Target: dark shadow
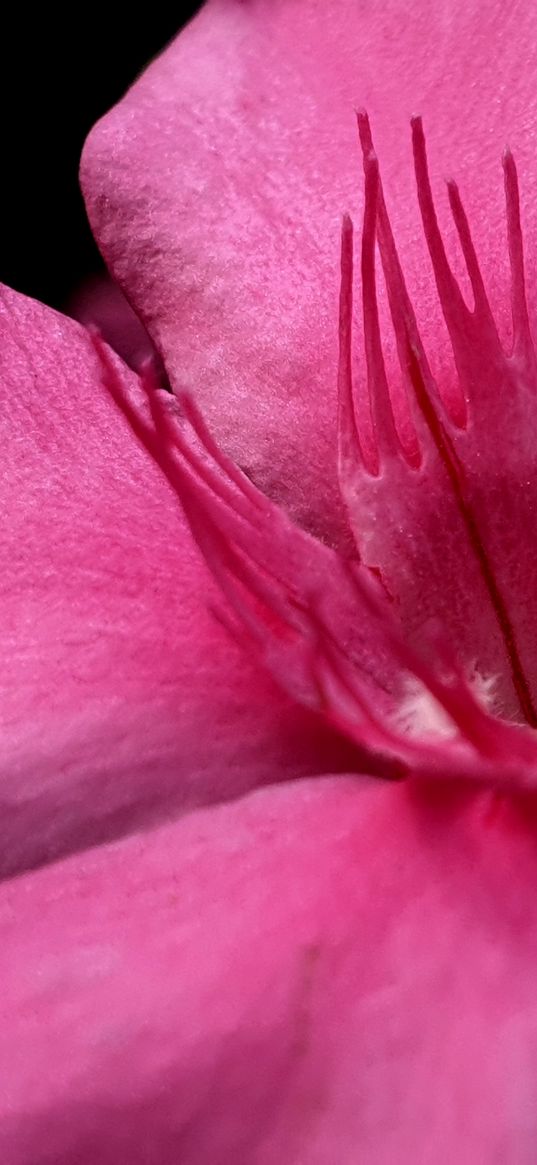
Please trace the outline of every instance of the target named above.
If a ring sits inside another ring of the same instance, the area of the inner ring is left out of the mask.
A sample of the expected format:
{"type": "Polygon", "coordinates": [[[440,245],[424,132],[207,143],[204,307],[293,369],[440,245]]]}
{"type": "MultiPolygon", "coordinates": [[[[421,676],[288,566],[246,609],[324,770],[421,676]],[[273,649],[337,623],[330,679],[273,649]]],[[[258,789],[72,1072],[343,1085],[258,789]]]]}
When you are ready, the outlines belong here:
{"type": "Polygon", "coordinates": [[[15,289],[60,309],[75,286],[87,275],[100,269],[101,261],[88,225],[78,185],[78,165],[84,140],[92,125],[119,99],[148,61],[156,55],[200,6],[192,3],[180,6],[153,5],[124,9],[122,24],[115,11],[107,21],[105,10],[88,9],[82,14],[77,6],[64,9],[49,5],[31,10],[25,5],[11,6],[1,28],[4,60],[0,72],[0,110],[2,177],[0,188],[0,280],[15,289]]]}

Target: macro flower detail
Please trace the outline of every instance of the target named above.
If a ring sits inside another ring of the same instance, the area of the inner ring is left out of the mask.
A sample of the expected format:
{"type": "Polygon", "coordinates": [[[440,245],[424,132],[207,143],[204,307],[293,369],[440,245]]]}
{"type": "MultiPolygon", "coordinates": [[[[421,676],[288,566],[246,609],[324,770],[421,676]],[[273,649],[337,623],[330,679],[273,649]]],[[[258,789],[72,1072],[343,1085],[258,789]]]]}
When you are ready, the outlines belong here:
{"type": "MultiPolygon", "coordinates": [[[[116,319],[127,362],[153,349],[161,356],[172,391],[163,391],[158,362],[135,374],[98,334],[6,288],[0,289],[0,391],[2,395],[2,819],[0,906],[0,1161],[8,1165],[454,1165],[533,1165],[537,1140],[537,1003],[534,464],[537,183],[533,128],[537,111],[537,10],[529,0],[454,0],[441,5],[305,0],[208,0],[198,15],[91,132],[80,171],[90,221],[109,271],[146,330],[116,319]],[[440,189],[445,164],[453,166],[460,188],[440,189]]],[[[110,306],[107,287],[97,311],[105,332],[110,306]]]]}
{"type": "Polygon", "coordinates": [[[533,563],[527,551],[536,485],[532,418],[536,409],[536,364],[526,305],[517,175],[511,153],[504,156],[508,246],[511,263],[513,334],[512,351],[505,352],[498,337],[458,188],[448,183],[450,205],[467,266],[474,302],[469,309],[448,263],[432,199],[421,119],[413,119],[412,133],[418,197],[437,287],[452,343],[459,393],[444,401],[433,378],[410,301],[386,209],[367,114],[357,114],[364,159],[365,201],[361,256],[363,323],[369,406],[365,424],[354,398],[352,359],[353,226],[345,215],[342,233],[340,316],[339,418],[340,481],[360,559],[346,559],[291,523],[279,507],[265,498],[217,446],[189,395],[180,396],[183,417],[148,365],[144,378],[152,426],[130,405],[102,344],[96,340],[108,386],[136,433],[180,497],[194,535],[226,601],[220,617],[245,650],[258,657],[288,695],[324,718],[370,754],[370,769],[387,774],[486,780],[508,787],[533,787],[537,779],[537,738],[535,734],[533,616],[537,621],[533,563]],[[391,395],[384,363],[376,290],[375,248],[378,242],[406,398],[391,395]]]}

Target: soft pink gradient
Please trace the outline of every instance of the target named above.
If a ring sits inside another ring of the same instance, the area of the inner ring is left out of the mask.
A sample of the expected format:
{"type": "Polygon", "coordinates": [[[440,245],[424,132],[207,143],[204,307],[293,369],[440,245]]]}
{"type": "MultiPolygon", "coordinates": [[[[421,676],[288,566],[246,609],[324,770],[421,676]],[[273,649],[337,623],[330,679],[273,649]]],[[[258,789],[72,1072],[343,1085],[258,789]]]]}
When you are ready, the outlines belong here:
{"type": "MultiPolygon", "coordinates": [[[[491,613],[457,541],[461,514],[430,451],[418,492],[403,468],[375,479],[366,460],[396,411],[405,443],[414,441],[407,367],[388,328],[385,287],[371,281],[375,242],[387,247],[376,163],[365,143],[365,338],[360,330],[360,280],[352,274],[349,220],[343,235],[340,385],[355,386],[340,414],[339,497],[336,408],[340,223],[344,209],[363,211],[354,104],[369,104],[390,216],[421,333],[416,335],[398,271],[390,275],[421,377],[426,353],[448,414],[445,431],[471,454],[461,474],[532,664],[533,571],[520,488],[536,480],[530,349],[507,359],[480,318],[476,346],[453,356],[419,219],[409,157],[407,115],[418,108],[426,115],[432,175],[453,164],[466,200],[502,341],[510,334],[509,281],[499,156],[509,130],[522,177],[530,318],[535,318],[536,181],[532,132],[537,22],[534,7],[452,3],[424,7],[301,0],[213,0],[90,136],[81,170],[90,213],[104,255],[163,356],[175,388],[197,396],[217,444],[188,396],[161,393],[149,369],[140,381],[106,347],[75,324],[6,290],[0,302],[4,442],[2,551],[5,658],[2,674],[4,873],[26,869],[0,886],[0,1157],[3,1165],[306,1165],[533,1164],[537,1139],[536,854],[536,734],[495,717],[466,684],[469,645],[485,640],[491,613]],[[376,300],[392,398],[378,427],[366,423],[366,387],[378,412],[384,373],[362,355],[376,343],[376,300]],[[437,556],[413,606],[408,564],[435,546],[437,556]],[[429,636],[447,592],[456,598],[461,577],[465,605],[429,636]],[[347,519],[369,550],[360,566],[335,552],[352,546],[347,519]],[[397,539],[405,522],[410,551],[397,570],[397,539]]],[[[455,330],[452,289],[442,302],[453,341],[455,330]]],[[[506,706],[510,674],[495,647],[506,706]]],[[[442,209],[441,222],[451,254],[455,233],[442,209]]]]}
{"type": "Polygon", "coordinates": [[[73,858],[4,885],[0,892],[2,1076],[1,1160],[8,1165],[179,1165],[250,1165],[325,1165],[503,1162],[531,1165],[537,1136],[537,1010],[534,997],[537,944],[535,821],[508,803],[495,806],[487,793],[476,797],[419,793],[410,786],[329,778],[271,789],[73,858]]]}

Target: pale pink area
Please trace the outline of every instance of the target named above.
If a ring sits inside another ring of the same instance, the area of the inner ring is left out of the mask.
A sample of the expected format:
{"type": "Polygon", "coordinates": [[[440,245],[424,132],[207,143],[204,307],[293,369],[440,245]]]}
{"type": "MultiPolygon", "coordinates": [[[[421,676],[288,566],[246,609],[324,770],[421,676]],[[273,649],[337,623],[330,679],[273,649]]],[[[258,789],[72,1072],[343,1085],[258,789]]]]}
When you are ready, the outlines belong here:
{"type": "MultiPolygon", "coordinates": [[[[4,288],[0,301],[0,363],[2,448],[1,605],[3,660],[0,675],[1,741],[0,809],[2,821],[0,868],[3,874],[173,815],[197,805],[234,796],[262,781],[352,764],[335,737],[277,693],[270,680],[234,645],[209,608],[220,600],[195,547],[177,501],[156,465],[141,448],[102,383],[102,370],[88,335],[76,324],[4,288]]],[[[118,362],[118,374],[133,402],[145,408],[135,377],[118,362]]]]}
{"type": "MultiPolygon", "coordinates": [[[[457,252],[442,179],[447,170],[460,179],[494,309],[500,307],[505,328],[507,269],[500,155],[507,138],[515,152],[521,176],[531,312],[535,315],[537,288],[533,274],[537,239],[537,170],[535,166],[537,11],[531,0],[510,4],[477,0],[432,4],[370,3],[336,0],[327,7],[316,0],[213,0],[90,135],[83,160],[82,177],[92,224],[115,277],[125,288],[163,354],[173,381],[195,392],[224,445],[264,489],[313,530],[333,536],[340,527],[335,472],[336,359],[339,228],[343,210],[360,216],[362,179],[353,108],[365,104],[370,113],[394,227],[427,349],[445,394],[453,391],[454,368],[420,224],[411,165],[408,122],[413,112],[424,114],[434,184],[451,254],[457,252]]],[[[398,381],[390,328],[385,335],[398,381]]]]}
{"type": "Polygon", "coordinates": [[[362,779],[328,779],[272,789],[71,859],[5,884],[0,893],[1,1040],[0,1145],[2,1165],[212,1165],[237,1162],[259,1165],[414,1165],[418,1162],[452,1165],[454,1161],[533,1165],[537,1135],[537,1014],[534,970],[537,957],[536,870],[534,815],[485,795],[433,797],[408,784],[394,787],[362,779]]]}

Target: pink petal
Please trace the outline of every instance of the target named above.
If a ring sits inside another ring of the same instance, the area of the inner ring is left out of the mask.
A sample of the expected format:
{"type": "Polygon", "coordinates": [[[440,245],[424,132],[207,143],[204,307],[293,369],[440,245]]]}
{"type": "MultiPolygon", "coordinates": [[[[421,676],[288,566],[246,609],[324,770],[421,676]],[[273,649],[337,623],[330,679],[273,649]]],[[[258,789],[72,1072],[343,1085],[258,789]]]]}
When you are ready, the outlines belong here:
{"type": "MultiPolygon", "coordinates": [[[[455,171],[467,203],[494,310],[508,306],[502,196],[497,161],[507,137],[516,153],[522,182],[528,253],[537,245],[537,176],[532,129],[536,114],[537,13],[530,0],[511,6],[496,0],[453,0],[447,5],[357,5],[354,0],[333,0],[329,12],[315,0],[212,1],[90,135],[81,172],[92,223],[113,273],[141,313],[175,383],[196,392],[221,443],[264,489],[316,532],[334,536],[339,523],[334,464],[335,427],[337,258],[340,213],[359,207],[360,171],[353,110],[357,104],[369,107],[395,231],[432,366],[448,392],[453,381],[453,362],[422,237],[409,160],[407,120],[416,109],[424,114],[437,192],[447,165],[455,171]]],[[[441,217],[451,243],[454,235],[443,191],[441,217]]],[[[535,314],[537,285],[531,276],[530,309],[535,314]]]]}
{"type": "MultiPolygon", "coordinates": [[[[351,763],[334,736],[321,729],[316,719],[281,698],[266,677],[236,648],[209,609],[217,594],[193,543],[172,491],[139,445],[102,384],[102,369],[86,333],[71,321],[4,289],[0,301],[0,381],[2,388],[2,503],[1,551],[3,664],[1,669],[2,751],[0,800],[2,820],[1,870],[3,874],[170,816],[195,805],[231,797],[266,780],[322,771],[328,761],[337,767],[351,763]]],[[[136,380],[117,362],[118,376],[132,401],[143,402],[136,380]]]]}
{"type": "Polygon", "coordinates": [[[536,875],[533,810],[479,796],[431,798],[411,786],[328,779],[258,792],[235,804],[193,814],[179,823],[101,848],[5,884],[0,892],[2,1010],[0,1148],[3,1165],[151,1165],[212,1165],[238,1161],[267,1165],[325,1165],[501,1162],[531,1165],[537,1136],[536,875]]]}

